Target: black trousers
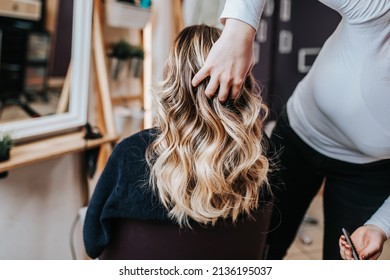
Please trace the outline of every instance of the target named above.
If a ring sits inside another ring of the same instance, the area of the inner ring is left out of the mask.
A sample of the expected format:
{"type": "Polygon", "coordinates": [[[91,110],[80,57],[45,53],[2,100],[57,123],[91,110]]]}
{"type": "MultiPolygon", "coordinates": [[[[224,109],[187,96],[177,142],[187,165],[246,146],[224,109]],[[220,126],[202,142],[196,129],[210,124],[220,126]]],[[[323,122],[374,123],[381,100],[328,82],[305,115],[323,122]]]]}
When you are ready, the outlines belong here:
{"type": "Polygon", "coordinates": [[[346,228],[351,232],[365,223],[382,204],[390,194],[390,159],[366,164],[355,164],[333,159],[319,153],[304,143],[290,127],[286,110],[284,109],[272,134],[271,141],[274,149],[280,153],[277,175],[280,176],[281,182],[277,186],[275,193],[276,206],[272,218],[271,230],[268,240],[269,246],[268,259],[282,259],[293,241],[303,218],[313,198],[317,193],[325,179],[324,200],[324,229],[323,258],[335,260],[340,259],[338,243],[342,227],[346,228]]]}

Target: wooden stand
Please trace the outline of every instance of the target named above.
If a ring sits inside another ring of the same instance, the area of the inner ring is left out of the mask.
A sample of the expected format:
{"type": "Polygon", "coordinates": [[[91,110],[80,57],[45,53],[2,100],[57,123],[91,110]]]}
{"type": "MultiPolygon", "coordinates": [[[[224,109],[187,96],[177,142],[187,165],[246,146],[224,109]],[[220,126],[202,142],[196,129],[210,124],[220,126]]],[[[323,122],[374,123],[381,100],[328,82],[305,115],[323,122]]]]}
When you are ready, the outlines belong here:
{"type": "MultiPolygon", "coordinates": [[[[93,14],[92,43],[94,63],[97,83],[96,84],[96,89],[98,93],[97,106],[97,124],[103,134],[116,135],[115,123],[113,114],[111,98],[108,79],[108,74],[104,44],[102,23],[103,15],[101,0],[94,0],[93,14]]],[[[98,170],[102,170],[104,167],[108,158],[112,151],[112,143],[102,145],[99,155],[98,164],[98,170]]],[[[92,193],[93,189],[90,189],[90,193],[92,193]]]]}

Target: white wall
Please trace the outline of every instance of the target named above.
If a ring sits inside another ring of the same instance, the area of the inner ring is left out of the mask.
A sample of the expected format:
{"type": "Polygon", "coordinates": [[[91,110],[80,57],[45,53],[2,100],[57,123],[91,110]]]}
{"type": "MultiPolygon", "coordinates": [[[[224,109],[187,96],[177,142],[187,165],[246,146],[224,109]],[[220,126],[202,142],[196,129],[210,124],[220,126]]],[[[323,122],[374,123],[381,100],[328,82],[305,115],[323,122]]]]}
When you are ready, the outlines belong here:
{"type": "MultiPolygon", "coordinates": [[[[11,171],[6,179],[0,180],[0,259],[72,259],[69,243],[69,237],[72,223],[82,205],[82,178],[81,154],[70,154],[60,158],[47,161],[11,171]]],[[[80,238],[76,238],[77,243],[80,244],[80,238]]]]}
{"type": "Polygon", "coordinates": [[[183,5],[183,13],[184,21],[186,26],[197,24],[205,24],[214,26],[223,27],[220,23],[219,18],[221,14],[225,4],[225,0],[212,0],[214,1],[206,0],[184,0],[183,5]]]}
{"type": "Polygon", "coordinates": [[[153,3],[153,12],[151,20],[152,30],[152,44],[151,48],[152,52],[151,54],[152,58],[152,85],[154,85],[162,80],[163,72],[164,65],[173,41],[176,35],[172,33],[173,26],[172,1],[155,0],[153,3]]]}

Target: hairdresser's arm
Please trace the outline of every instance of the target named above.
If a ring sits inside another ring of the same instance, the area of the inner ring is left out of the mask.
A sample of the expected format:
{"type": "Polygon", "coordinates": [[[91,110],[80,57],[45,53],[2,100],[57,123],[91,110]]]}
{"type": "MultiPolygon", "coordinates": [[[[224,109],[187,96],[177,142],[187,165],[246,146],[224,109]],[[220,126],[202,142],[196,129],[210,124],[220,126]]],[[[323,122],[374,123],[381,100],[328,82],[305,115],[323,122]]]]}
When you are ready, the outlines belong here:
{"type": "MultiPolygon", "coordinates": [[[[385,241],[390,238],[390,196],[367,222],[361,227],[354,231],[351,237],[355,245],[361,259],[377,259],[382,252],[385,241]]],[[[350,249],[343,236],[339,239],[340,251],[341,256],[345,259],[350,259],[352,254],[350,249]]]]}
{"type": "Polygon", "coordinates": [[[251,0],[245,1],[227,0],[221,17],[221,21],[225,26],[220,38],[212,48],[204,65],[194,77],[192,82],[193,86],[197,86],[201,81],[210,75],[210,81],[205,92],[207,96],[212,97],[216,92],[219,86],[218,97],[221,102],[225,101],[229,96],[233,98],[237,97],[237,95],[247,75],[253,66],[254,62],[253,44],[255,35],[266,0],[251,0]]]}

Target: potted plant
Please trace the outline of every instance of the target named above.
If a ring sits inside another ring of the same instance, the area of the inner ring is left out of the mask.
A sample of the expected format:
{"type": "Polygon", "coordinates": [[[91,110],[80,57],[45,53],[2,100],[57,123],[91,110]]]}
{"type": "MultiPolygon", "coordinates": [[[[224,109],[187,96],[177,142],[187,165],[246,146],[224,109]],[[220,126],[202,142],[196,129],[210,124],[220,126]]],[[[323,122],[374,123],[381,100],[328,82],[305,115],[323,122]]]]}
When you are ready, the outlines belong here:
{"type": "Polygon", "coordinates": [[[110,52],[109,56],[111,59],[111,73],[112,77],[116,80],[119,76],[122,69],[126,69],[123,66],[128,62],[132,55],[133,49],[133,48],[126,40],[122,39],[120,41],[111,44],[111,54],[110,52]]]}
{"type": "Polygon", "coordinates": [[[142,47],[140,46],[132,46],[131,59],[130,64],[130,68],[133,75],[135,77],[139,78],[141,75],[143,69],[144,51],[142,47]]]}
{"type": "MultiPolygon", "coordinates": [[[[7,133],[2,133],[4,134],[0,134],[0,162],[2,162],[8,160],[10,157],[10,152],[12,145],[13,147],[14,142],[11,136],[11,134],[7,133]]],[[[0,178],[5,178],[8,174],[8,172],[1,172],[0,174],[0,178]]]]}
{"type": "Polygon", "coordinates": [[[10,156],[10,150],[14,143],[10,133],[4,133],[2,134],[0,134],[0,162],[8,160],[10,156]]]}

